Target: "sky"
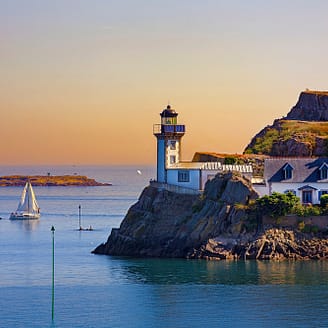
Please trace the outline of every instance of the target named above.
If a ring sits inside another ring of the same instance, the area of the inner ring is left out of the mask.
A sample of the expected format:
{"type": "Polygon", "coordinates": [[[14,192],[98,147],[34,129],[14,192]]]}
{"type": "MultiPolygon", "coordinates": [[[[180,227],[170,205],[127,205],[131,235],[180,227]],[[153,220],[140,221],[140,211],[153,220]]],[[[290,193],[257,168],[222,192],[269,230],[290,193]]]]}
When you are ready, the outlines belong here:
{"type": "Polygon", "coordinates": [[[156,164],[156,140],[153,134],[152,125],[160,122],[159,113],[169,104],[179,113],[178,122],[186,125],[186,133],[182,140],[182,158],[189,161],[197,150],[222,153],[241,153],[255,134],[275,119],[284,116],[297,102],[300,92],[307,88],[315,90],[328,90],[327,1],[279,0],[272,1],[254,0],[201,0],[55,0],[0,0],[0,165],[83,164],[156,164]]]}

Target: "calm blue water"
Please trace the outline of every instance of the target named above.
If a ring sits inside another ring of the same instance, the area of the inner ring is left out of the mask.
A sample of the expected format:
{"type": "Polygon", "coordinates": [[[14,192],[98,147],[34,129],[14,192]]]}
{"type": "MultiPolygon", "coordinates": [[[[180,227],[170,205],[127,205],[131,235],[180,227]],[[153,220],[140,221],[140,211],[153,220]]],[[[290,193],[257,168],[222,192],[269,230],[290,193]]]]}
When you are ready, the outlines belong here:
{"type": "Polygon", "coordinates": [[[26,174],[70,174],[75,173],[84,174],[104,182],[112,182],[114,186],[102,187],[34,187],[42,212],[40,222],[20,222],[7,220],[9,213],[16,209],[22,188],[0,188],[0,250],[0,327],[217,327],[328,327],[328,262],[269,263],[265,262],[215,262],[179,260],[121,258],[95,255],[90,253],[93,248],[106,240],[112,227],[118,227],[127,210],[137,199],[142,189],[155,174],[154,168],[150,167],[30,167],[14,168],[0,167],[0,175],[19,173],[26,174]],[[55,321],[51,323],[51,306],[52,238],[50,229],[53,224],[55,229],[55,321]],[[92,225],[94,231],[78,231],[78,207],[81,203],[82,209],[82,226],[92,225]],[[143,172],[141,176],[136,173],[137,168],[143,172]]]}

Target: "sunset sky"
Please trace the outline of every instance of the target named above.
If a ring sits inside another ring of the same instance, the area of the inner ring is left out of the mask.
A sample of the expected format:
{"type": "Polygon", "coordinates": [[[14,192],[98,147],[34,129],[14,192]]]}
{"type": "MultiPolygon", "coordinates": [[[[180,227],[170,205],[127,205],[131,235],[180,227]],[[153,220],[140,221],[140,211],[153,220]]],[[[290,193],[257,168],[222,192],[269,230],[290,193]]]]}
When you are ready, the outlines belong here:
{"type": "Polygon", "coordinates": [[[306,89],[328,90],[328,18],[328,2],[324,1],[202,0],[55,0],[0,0],[0,127],[1,165],[22,164],[154,164],[156,159],[156,140],[152,133],[152,125],[160,120],[159,114],[168,102],[179,114],[179,122],[186,124],[187,133],[183,139],[183,159],[190,159],[195,151],[206,151],[236,153],[242,152],[254,134],[277,118],[284,116],[297,101],[300,92],[306,89]]]}

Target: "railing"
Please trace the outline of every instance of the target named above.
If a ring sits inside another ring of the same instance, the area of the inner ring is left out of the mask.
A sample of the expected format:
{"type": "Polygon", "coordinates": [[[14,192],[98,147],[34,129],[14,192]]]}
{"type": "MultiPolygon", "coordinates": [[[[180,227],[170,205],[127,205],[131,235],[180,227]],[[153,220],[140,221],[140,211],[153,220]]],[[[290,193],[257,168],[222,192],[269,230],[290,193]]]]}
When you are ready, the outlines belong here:
{"type": "Polygon", "coordinates": [[[161,189],[176,193],[183,194],[198,195],[202,193],[202,191],[184,187],[179,186],[165,183],[158,182],[153,180],[151,180],[150,183],[151,186],[157,188],[157,189],[161,189]]]}
{"type": "Polygon", "coordinates": [[[177,125],[159,124],[154,124],[153,127],[153,134],[170,133],[178,133],[184,134],[185,132],[185,125],[177,125]]]}

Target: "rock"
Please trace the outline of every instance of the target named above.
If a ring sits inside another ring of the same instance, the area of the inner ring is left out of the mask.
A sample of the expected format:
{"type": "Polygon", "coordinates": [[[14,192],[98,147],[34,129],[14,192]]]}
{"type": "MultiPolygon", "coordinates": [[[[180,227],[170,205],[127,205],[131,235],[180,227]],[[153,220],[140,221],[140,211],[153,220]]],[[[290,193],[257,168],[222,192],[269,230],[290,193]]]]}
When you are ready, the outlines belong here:
{"type": "Polygon", "coordinates": [[[322,156],[328,156],[328,92],[318,91],[310,91],[308,90],[301,93],[297,103],[284,118],[275,120],[272,125],[267,126],[254,136],[248,146],[244,149],[244,154],[259,154],[271,156],[297,157],[322,156]]]}
{"type": "MultiPolygon", "coordinates": [[[[237,174],[226,173],[220,174],[206,184],[204,194],[200,197],[196,195],[188,195],[178,194],[149,186],[144,189],[137,203],[130,208],[119,229],[113,229],[106,243],[99,246],[93,252],[98,254],[144,256],[179,257],[185,257],[206,243],[210,238],[226,233],[231,235],[240,233],[241,227],[247,216],[245,210],[236,208],[236,204],[248,204],[249,201],[258,197],[257,193],[253,190],[249,181],[237,174]]],[[[208,249],[204,248],[204,255],[213,253],[209,244],[208,249]]],[[[231,256],[228,254],[218,255],[219,259],[231,256]]]]}
{"type": "Polygon", "coordinates": [[[328,92],[322,91],[312,91],[308,90],[301,93],[299,97],[297,104],[292,108],[286,117],[286,119],[291,120],[314,121],[328,121],[328,92]]]}
{"type": "Polygon", "coordinates": [[[271,260],[275,261],[290,260],[326,259],[328,252],[328,240],[326,236],[319,238],[290,229],[281,229],[265,226],[262,230],[250,224],[253,230],[247,226],[249,218],[246,209],[249,202],[257,198],[257,193],[253,190],[249,181],[237,174],[226,173],[219,174],[212,180],[206,183],[205,190],[202,196],[178,194],[149,186],[144,189],[137,203],[131,207],[118,229],[113,229],[106,243],[100,245],[92,252],[97,254],[120,255],[147,257],[180,257],[194,259],[221,260],[271,260]]]}
{"type": "MultiPolygon", "coordinates": [[[[272,229],[273,228],[266,230],[260,235],[246,242],[239,242],[238,247],[232,247],[224,244],[216,239],[211,239],[211,247],[207,248],[206,259],[212,256],[215,257],[228,258],[225,254],[229,253],[229,258],[240,259],[275,260],[273,261],[292,260],[305,260],[312,259],[319,260],[327,258],[328,244],[328,239],[324,238],[320,239],[304,234],[290,230],[272,229]],[[214,245],[216,241],[218,245],[214,245]]],[[[192,259],[194,254],[197,254],[197,258],[203,258],[202,250],[206,249],[206,245],[191,254],[192,259]]]]}
{"type": "Polygon", "coordinates": [[[273,142],[272,147],[272,149],[270,153],[271,156],[280,156],[284,157],[295,156],[304,157],[308,157],[312,155],[313,153],[313,147],[311,143],[300,140],[296,137],[293,138],[285,140],[279,140],[275,142],[273,142]]]}

